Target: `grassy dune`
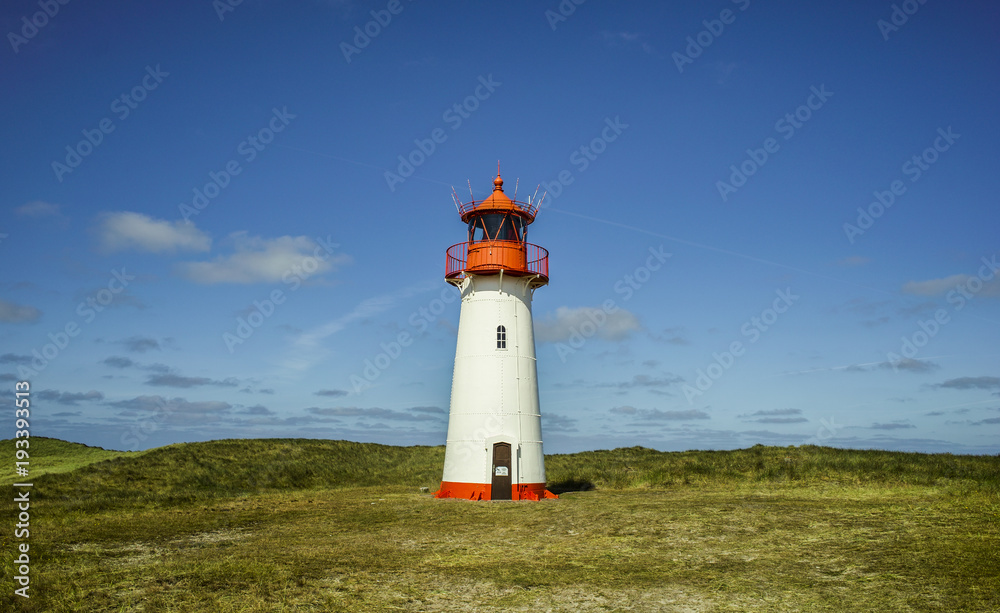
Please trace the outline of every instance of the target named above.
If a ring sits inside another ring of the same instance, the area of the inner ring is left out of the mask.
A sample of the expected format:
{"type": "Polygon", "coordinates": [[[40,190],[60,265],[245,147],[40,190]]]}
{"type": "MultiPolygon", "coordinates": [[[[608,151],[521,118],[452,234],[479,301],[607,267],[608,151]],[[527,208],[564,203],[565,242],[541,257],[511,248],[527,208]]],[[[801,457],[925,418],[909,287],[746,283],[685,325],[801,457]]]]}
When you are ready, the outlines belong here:
{"type": "MultiPolygon", "coordinates": [[[[665,453],[639,447],[546,457],[550,488],[563,492],[559,500],[534,503],[476,503],[434,500],[419,487],[437,488],[443,457],[443,447],[395,447],[334,441],[273,439],[180,444],[138,453],[109,452],[49,439],[32,439],[32,466],[50,451],[48,475],[33,474],[32,599],[13,599],[9,575],[4,572],[2,601],[17,611],[779,611],[1000,611],[1000,457],[910,454],[808,447],[757,447],[738,451],[665,453]]],[[[10,530],[0,533],[4,569],[10,569],[10,530]]],[[[0,442],[12,457],[12,441],[0,442]]]]}
{"type": "MultiPolygon", "coordinates": [[[[44,474],[69,472],[93,463],[118,457],[134,457],[140,454],[108,450],[46,437],[32,437],[29,442],[31,478],[36,478],[44,474]]],[[[14,458],[14,440],[0,441],[6,458],[14,458]]],[[[5,471],[3,481],[5,485],[23,481],[11,471],[5,471]]]]}

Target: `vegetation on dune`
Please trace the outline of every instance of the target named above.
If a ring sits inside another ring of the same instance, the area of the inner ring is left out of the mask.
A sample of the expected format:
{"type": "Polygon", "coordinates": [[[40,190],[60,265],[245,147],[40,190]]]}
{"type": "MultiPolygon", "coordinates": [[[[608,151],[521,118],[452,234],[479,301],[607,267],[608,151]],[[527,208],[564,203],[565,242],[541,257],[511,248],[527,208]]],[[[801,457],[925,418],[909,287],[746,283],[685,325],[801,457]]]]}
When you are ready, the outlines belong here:
{"type": "MultiPolygon", "coordinates": [[[[495,504],[433,499],[419,487],[437,488],[444,447],[397,447],[336,441],[285,439],[229,440],[173,445],[137,453],[108,451],[50,439],[32,438],[32,466],[46,466],[46,474],[32,473],[32,599],[14,599],[10,577],[0,579],[0,600],[9,610],[38,611],[531,611],[975,611],[1000,610],[1000,457],[843,450],[811,446],[669,453],[639,447],[546,456],[549,487],[563,493],[560,500],[532,503],[495,504]]],[[[0,532],[0,563],[10,569],[14,542],[0,532]]],[[[13,441],[0,441],[12,456],[13,441]]]]}
{"type": "Polygon", "coordinates": [[[801,484],[820,483],[904,485],[942,485],[963,486],[1000,491],[1000,457],[911,453],[871,450],[850,450],[809,445],[797,447],[772,447],[757,445],[747,450],[664,452],[638,447],[546,456],[546,470],[549,483],[558,489],[617,489],[671,487],[726,482],[787,482],[801,484]]]}
{"type": "MultiPolygon", "coordinates": [[[[304,439],[238,439],[176,444],[140,452],[117,452],[51,439],[33,438],[31,462],[40,500],[57,502],[67,508],[94,509],[119,505],[167,505],[260,492],[397,485],[438,488],[445,448],[421,446],[403,447],[343,441],[304,439]]],[[[545,456],[549,487],[556,492],[664,488],[730,483],[766,483],[942,486],[1000,491],[1000,457],[839,449],[815,446],[773,447],[758,445],[745,450],[665,452],[639,447],[545,456]]],[[[13,456],[13,440],[0,442],[13,456]]]]}
{"type": "MultiPolygon", "coordinates": [[[[135,457],[142,452],[127,452],[106,450],[101,448],[44,437],[30,437],[28,449],[30,460],[30,475],[34,478],[51,473],[65,473],[99,461],[119,457],[135,457]]],[[[15,444],[14,439],[0,440],[0,448],[5,453],[4,458],[14,458],[15,444]]],[[[8,470],[4,475],[4,484],[10,484],[23,480],[8,470]]]]}
{"type": "Polygon", "coordinates": [[[366,443],[304,439],[232,439],[197,443],[181,443],[153,449],[137,454],[118,454],[105,459],[89,454],[95,461],[70,473],[60,470],[36,479],[38,500],[57,503],[66,508],[93,510],[107,507],[141,505],[170,505],[277,490],[281,491],[388,485],[438,486],[444,447],[400,447],[366,443]]]}

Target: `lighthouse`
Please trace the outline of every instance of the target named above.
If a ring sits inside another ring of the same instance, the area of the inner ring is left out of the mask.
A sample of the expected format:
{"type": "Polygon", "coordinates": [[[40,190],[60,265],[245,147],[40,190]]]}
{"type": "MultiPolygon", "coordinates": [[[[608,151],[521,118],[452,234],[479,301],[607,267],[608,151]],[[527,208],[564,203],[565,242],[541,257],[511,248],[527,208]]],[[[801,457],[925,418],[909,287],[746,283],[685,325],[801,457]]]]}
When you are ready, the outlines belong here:
{"type": "Polygon", "coordinates": [[[448,432],[442,483],[435,497],[477,500],[536,500],[556,497],[546,490],[531,304],[534,291],[548,283],[548,251],[526,241],[527,230],[537,214],[538,201],[521,202],[506,196],[498,167],[492,193],[482,201],[455,202],[469,233],[466,240],[446,249],[446,281],[456,287],[462,297],[452,387],[448,432]]]}

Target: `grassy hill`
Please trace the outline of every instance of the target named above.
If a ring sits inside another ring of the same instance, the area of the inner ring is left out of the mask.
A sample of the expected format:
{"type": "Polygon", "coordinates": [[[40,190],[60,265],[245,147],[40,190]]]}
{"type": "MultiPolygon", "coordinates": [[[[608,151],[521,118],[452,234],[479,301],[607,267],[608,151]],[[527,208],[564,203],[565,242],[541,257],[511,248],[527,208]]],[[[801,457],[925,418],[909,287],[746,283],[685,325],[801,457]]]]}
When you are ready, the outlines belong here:
{"type": "MultiPolygon", "coordinates": [[[[241,439],[176,444],[131,454],[104,451],[106,458],[77,444],[91,461],[70,473],[50,474],[35,480],[40,500],[57,502],[64,508],[91,510],[139,505],[171,505],[259,492],[393,485],[438,486],[444,454],[444,447],[397,447],[375,444],[303,439],[241,439]]],[[[76,445],[59,441],[63,446],[76,445]]],[[[47,444],[58,441],[43,439],[47,444]]]]}
{"type": "MultiPolygon", "coordinates": [[[[291,439],[228,440],[174,445],[136,453],[115,452],[51,439],[32,438],[32,600],[14,599],[8,574],[0,581],[1,599],[15,611],[508,611],[512,610],[633,611],[986,611],[1000,608],[1000,457],[842,450],[812,446],[670,453],[640,447],[546,456],[549,487],[563,494],[558,501],[498,504],[434,500],[419,487],[437,488],[444,447],[399,447],[338,441],[291,439]]],[[[13,556],[10,530],[0,533],[0,559],[7,570],[13,556]]],[[[12,458],[13,440],[0,445],[12,458]]]]}
{"type": "MultiPolygon", "coordinates": [[[[125,456],[136,456],[140,453],[134,453],[106,450],[101,448],[44,437],[33,437],[29,440],[30,466],[30,476],[34,478],[51,473],[66,473],[99,461],[125,456]]],[[[14,458],[15,444],[13,439],[0,441],[0,448],[4,453],[4,458],[14,458]]],[[[9,471],[4,471],[4,484],[10,484],[24,480],[9,471]]]]}

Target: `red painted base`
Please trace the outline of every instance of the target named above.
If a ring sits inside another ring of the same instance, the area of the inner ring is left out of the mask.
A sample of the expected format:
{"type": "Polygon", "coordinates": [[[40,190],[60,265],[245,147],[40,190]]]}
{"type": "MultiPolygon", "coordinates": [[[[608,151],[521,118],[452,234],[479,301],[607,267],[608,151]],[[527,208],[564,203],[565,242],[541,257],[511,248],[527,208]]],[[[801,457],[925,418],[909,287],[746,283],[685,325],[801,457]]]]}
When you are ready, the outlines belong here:
{"type": "MultiPolygon", "coordinates": [[[[492,500],[491,484],[484,484],[442,481],[439,491],[434,493],[434,498],[456,498],[470,500],[492,500]]],[[[546,490],[544,483],[536,483],[532,484],[512,484],[511,489],[511,500],[527,500],[554,499],[559,497],[546,490]]]]}

